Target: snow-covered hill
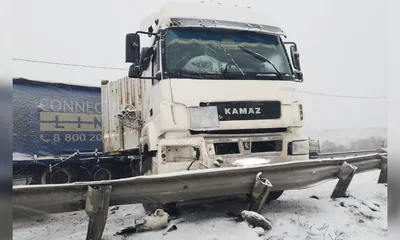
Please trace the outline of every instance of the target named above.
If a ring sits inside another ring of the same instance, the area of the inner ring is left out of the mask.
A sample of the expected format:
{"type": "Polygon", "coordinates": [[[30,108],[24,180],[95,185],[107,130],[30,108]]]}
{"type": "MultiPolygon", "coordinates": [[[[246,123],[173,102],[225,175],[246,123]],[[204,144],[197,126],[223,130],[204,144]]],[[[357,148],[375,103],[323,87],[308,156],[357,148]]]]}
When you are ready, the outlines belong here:
{"type": "MultiPolygon", "coordinates": [[[[187,203],[179,207],[182,212],[182,217],[173,221],[177,227],[177,230],[165,234],[166,230],[135,234],[124,237],[113,235],[119,230],[133,224],[133,219],[143,215],[144,211],[141,205],[128,205],[120,206],[118,210],[110,212],[103,239],[143,239],[147,240],[164,239],[178,240],[195,239],[203,240],[244,239],[287,240],[291,239],[308,240],[371,240],[387,239],[387,186],[376,184],[380,171],[374,171],[355,176],[348,190],[350,197],[333,200],[329,198],[337,181],[331,181],[310,189],[285,192],[280,199],[269,204],[263,209],[262,214],[271,221],[273,226],[271,230],[261,234],[259,229],[254,229],[243,223],[238,223],[227,217],[225,213],[245,210],[249,204],[245,198],[235,197],[215,202],[187,203]]],[[[56,215],[56,214],[28,219],[22,219],[14,221],[14,239],[21,240],[25,239],[38,240],[56,239],[60,240],[69,239],[85,239],[88,220],[84,211],[74,212],[56,215]]]]}
{"type": "Polygon", "coordinates": [[[326,141],[330,141],[335,143],[339,143],[345,145],[349,144],[350,142],[362,139],[367,139],[371,137],[378,137],[387,138],[387,128],[367,128],[351,129],[343,128],[341,129],[306,129],[306,132],[311,138],[315,139],[320,140],[320,142],[326,141]]]}

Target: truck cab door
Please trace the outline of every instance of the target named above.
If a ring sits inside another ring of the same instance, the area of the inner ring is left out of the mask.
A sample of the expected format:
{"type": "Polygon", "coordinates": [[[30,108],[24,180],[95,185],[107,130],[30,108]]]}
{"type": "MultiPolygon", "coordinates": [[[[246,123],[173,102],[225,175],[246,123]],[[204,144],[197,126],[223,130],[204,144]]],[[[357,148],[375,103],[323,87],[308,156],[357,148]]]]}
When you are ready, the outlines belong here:
{"type": "MultiPolygon", "coordinates": [[[[144,98],[143,109],[146,122],[151,120],[159,114],[160,104],[163,100],[163,96],[165,96],[165,92],[162,91],[161,82],[167,80],[148,79],[144,81],[144,90],[143,88],[144,98]]],[[[156,41],[153,46],[154,46],[154,53],[152,57],[151,62],[148,68],[145,73],[147,77],[148,76],[154,77],[159,73],[160,75],[161,69],[161,53],[160,42],[156,41]]]]}

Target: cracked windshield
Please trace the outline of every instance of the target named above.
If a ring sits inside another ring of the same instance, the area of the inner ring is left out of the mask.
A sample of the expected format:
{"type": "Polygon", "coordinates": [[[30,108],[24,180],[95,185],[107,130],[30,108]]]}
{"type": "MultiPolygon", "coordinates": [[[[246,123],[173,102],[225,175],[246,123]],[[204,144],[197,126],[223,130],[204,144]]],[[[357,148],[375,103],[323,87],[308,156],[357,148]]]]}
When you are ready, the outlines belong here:
{"type": "Polygon", "coordinates": [[[251,32],[205,29],[174,29],[167,32],[166,39],[166,67],[168,72],[172,74],[192,74],[198,76],[204,74],[208,74],[215,77],[225,78],[246,77],[246,76],[257,77],[263,76],[273,79],[282,78],[282,74],[286,77],[291,75],[291,71],[288,58],[285,53],[284,47],[278,36],[251,32]]]}

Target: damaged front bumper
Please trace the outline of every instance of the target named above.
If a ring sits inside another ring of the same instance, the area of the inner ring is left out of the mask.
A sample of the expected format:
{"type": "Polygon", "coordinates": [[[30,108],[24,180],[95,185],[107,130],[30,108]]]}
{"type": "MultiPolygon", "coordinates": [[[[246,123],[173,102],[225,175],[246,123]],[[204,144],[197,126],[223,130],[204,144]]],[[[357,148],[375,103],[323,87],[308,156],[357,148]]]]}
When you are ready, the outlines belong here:
{"type": "Polygon", "coordinates": [[[189,170],[212,168],[237,167],[255,166],[282,162],[308,160],[309,156],[308,142],[307,138],[302,139],[296,134],[281,135],[241,137],[219,137],[193,136],[185,138],[173,139],[163,139],[159,141],[157,154],[153,161],[152,174],[157,174],[189,170]],[[296,146],[303,146],[305,149],[295,150],[296,146]],[[299,144],[297,143],[304,140],[305,144],[299,144]],[[297,155],[292,154],[297,152],[297,155]]]}

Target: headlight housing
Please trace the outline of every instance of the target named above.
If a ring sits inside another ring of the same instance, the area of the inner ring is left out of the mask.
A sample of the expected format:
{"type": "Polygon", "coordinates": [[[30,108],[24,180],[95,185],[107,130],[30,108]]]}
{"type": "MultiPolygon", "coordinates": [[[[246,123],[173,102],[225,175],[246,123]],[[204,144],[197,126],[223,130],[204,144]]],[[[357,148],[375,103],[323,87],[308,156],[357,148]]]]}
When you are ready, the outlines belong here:
{"type": "Polygon", "coordinates": [[[309,154],[309,141],[307,140],[297,140],[299,141],[295,141],[289,142],[288,147],[288,155],[305,155],[309,154]]]}
{"type": "Polygon", "coordinates": [[[188,108],[189,112],[190,126],[192,128],[219,128],[220,126],[218,115],[217,107],[215,106],[208,106],[206,107],[190,107],[188,108]]]}
{"type": "Polygon", "coordinates": [[[303,121],[304,117],[303,108],[302,104],[299,104],[299,109],[300,121],[303,121]]]}

